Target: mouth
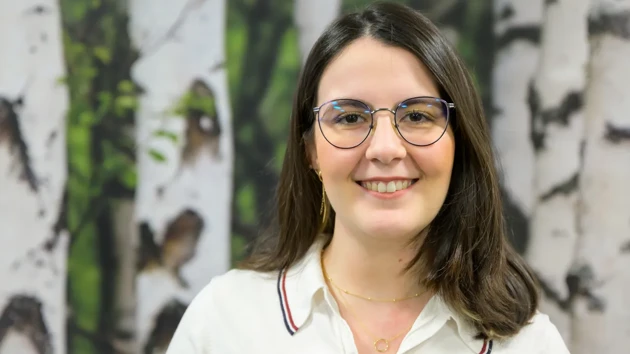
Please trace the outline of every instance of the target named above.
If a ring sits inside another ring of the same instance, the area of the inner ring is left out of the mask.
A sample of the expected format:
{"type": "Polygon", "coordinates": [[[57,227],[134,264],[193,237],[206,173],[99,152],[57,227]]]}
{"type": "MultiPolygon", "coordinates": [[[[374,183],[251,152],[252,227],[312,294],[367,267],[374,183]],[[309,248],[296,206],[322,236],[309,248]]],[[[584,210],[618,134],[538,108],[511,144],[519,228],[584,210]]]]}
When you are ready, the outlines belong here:
{"type": "Polygon", "coordinates": [[[357,181],[356,183],[368,190],[373,192],[385,194],[389,194],[404,190],[409,188],[419,180],[417,179],[404,179],[404,180],[380,181],[357,181]]]}

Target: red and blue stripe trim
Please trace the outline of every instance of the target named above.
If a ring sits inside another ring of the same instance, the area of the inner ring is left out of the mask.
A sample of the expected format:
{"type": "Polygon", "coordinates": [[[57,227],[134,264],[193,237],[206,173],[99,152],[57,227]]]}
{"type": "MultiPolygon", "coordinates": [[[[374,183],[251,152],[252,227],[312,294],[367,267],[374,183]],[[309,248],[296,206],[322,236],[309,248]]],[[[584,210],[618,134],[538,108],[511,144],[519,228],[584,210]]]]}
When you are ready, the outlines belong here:
{"type": "Polygon", "coordinates": [[[491,354],[493,345],[493,341],[491,340],[484,340],[483,346],[479,354],[491,354]]]}
{"type": "Polygon", "coordinates": [[[299,329],[295,324],[292,315],[290,307],[288,301],[286,293],[286,271],[280,271],[279,274],[277,284],[277,289],[284,322],[286,328],[290,335],[294,335],[299,329]]]}

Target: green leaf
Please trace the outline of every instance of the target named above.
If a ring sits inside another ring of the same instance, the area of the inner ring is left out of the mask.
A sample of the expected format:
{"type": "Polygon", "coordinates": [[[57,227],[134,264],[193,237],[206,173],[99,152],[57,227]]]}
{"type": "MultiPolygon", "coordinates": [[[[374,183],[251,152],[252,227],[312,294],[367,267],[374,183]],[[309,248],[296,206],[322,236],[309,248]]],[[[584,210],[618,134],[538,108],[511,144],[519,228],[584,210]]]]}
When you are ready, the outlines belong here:
{"type": "Polygon", "coordinates": [[[111,54],[109,48],[102,46],[97,46],[93,48],[93,50],[94,56],[98,58],[99,60],[105,64],[109,64],[111,61],[111,54]]]}
{"type": "Polygon", "coordinates": [[[91,126],[94,122],[95,121],[93,113],[89,111],[84,111],[80,113],[79,118],[79,125],[86,126],[91,126]]]}
{"type": "Polygon", "coordinates": [[[150,149],[149,152],[149,154],[155,161],[160,162],[166,162],[166,158],[164,154],[154,149],[150,149]]]}
{"type": "Polygon", "coordinates": [[[61,77],[57,78],[56,83],[57,84],[61,86],[66,85],[68,83],[69,77],[67,76],[59,76],[61,77]]]}
{"type": "Polygon", "coordinates": [[[137,107],[138,103],[137,98],[131,95],[121,95],[123,96],[118,96],[115,101],[115,109],[117,114],[119,115],[123,115],[126,110],[135,110],[137,107]]]}
{"type": "Polygon", "coordinates": [[[120,182],[126,187],[132,190],[136,189],[137,183],[137,174],[135,169],[129,168],[124,171],[120,177],[120,182]]]}
{"type": "Polygon", "coordinates": [[[119,92],[129,94],[134,92],[135,85],[134,85],[132,81],[128,80],[123,80],[118,83],[118,87],[117,87],[119,92]]]}
{"type": "Polygon", "coordinates": [[[154,133],[155,138],[156,137],[162,137],[172,141],[173,143],[177,143],[179,139],[178,135],[175,133],[164,130],[159,130],[154,133]]]}

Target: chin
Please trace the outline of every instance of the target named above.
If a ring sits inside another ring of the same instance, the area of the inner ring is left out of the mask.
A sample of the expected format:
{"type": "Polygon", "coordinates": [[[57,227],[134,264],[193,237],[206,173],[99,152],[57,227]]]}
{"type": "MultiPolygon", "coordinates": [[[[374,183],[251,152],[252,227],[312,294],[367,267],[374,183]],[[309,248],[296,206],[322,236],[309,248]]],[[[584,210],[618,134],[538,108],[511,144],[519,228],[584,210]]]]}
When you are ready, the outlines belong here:
{"type": "Polygon", "coordinates": [[[417,223],[409,224],[410,219],[402,220],[393,220],[373,220],[370,223],[361,225],[361,227],[364,231],[364,233],[376,238],[403,240],[408,240],[414,237],[422,231],[423,227],[418,227],[417,223]]]}

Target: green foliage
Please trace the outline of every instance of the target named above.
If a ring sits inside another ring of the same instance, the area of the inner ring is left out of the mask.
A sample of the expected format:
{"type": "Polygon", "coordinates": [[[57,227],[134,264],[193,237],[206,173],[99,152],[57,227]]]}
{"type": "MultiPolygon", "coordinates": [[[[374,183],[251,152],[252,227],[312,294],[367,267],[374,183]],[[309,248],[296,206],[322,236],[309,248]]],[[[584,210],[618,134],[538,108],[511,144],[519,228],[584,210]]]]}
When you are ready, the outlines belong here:
{"type": "Polygon", "coordinates": [[[152,159],[157,162],[165,162],[166,160],[166,158],[164,154],[159,151],[155,149],[149,149],[148,153],[152,159]]]}
{"type": "Polygon", "coordinates": [[[211,97],[202,96],[190,91],[188,91],[182,96],[177,104],[174,109],[174,114],[178,116],[186,116],[188,112],[192,110],[199,111],[208,116],[214,116],[217,114],[215,104],[215,100],[211,97]]]}
{"type": "Polygon", "coordinates": [[[264,98],[261,103],[261,116],[268,118],[264,120],[266,130],[268,131],[276,144],[280,143],[285,141],[288,134],[288,124],[290,119],[292,107],[292,98],[295,90],[300,67],[300,54],[298,45],[297,32],[296,28],[290,28],[283,36],[277,63],[272,72],[272,80],[264,98]]]}
{"type": "Polygon", "coordinates": [[[60,81],[68,86],[71,100],[68,115],[67,137],[68,151],[68,198],[67,223],[72,239],[68,263],[68,300],[71,314],[68,346],[72,353],[100,353],[102,342],[94,342],[92,338],[103,338],[112,329],[107,326],[113,315],[111,309],[104,307],[113,290],[105,287],[112,275],[113,265],[105,264],[114,250],[102,249],[99,239],[112,236],[103,234],[98,220],[110,221],[111,188],[132,198],[136,185],[136,173],[133,137],[129,134],[133,125],[134,112],[137,106],[137,88],[129,79],[129,67],[135,58],[135,52],[131,50],[126,32],[127,18],[117,10],[118,0],[61,0],[64,46],[68,75],[60,81]],[[88,336],[74,333],[73,327],[77,327],[88,336]]]}
{"type": "Polygon", "coordinates": [[[245,185],[238,189],[236,196],[236,201],[237,207],[239,211],[239,216],[243,223],[251,225],[256,222],[256,217],[257,213],[255,201],[254,188],[255,188],[253,184],[249,183],[250,184],[245,185]]]}
{"type": "Polygon", "coordinates": [[[236,224],[245,245],[256,236],[255,231],[266,225],[270,211],[269,205],[272,201],[274,188],[284,155],[284,147],[287,136],[294,92],[301,63],[296,30],[293,24],[293,2],[273,1],[264,5],[260,3],[251,4],[242,0],[228,2],[227,58],[230,90],[233,112],[235,148],[235,202],[233,206],[233,225],[236,224]]]}

